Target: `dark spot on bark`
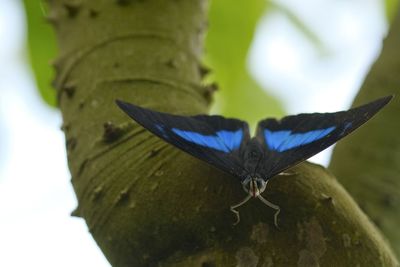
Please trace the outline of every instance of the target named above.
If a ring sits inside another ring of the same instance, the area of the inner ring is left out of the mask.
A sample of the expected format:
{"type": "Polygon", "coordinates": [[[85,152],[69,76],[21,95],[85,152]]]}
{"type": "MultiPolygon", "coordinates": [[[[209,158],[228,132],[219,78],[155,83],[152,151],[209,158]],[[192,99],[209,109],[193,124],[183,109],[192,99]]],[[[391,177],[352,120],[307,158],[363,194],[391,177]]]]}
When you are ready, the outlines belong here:
{"type": "Polygon", "coordinates": [[[168,60],[165,64],[166,66],[170,68],[177,69],[179,65],[176,59],[172,59],[168,60]]]}
{"type": "Polygon", "coordinates": [[[89,9],[89,17],[95,19],[93,18],[97,18],[99,13],[97,13],[99,12],[93,9],[89,9]]]}
{"type": "Polygon", "coordinates": [[[121,127],[115,125],[111,122],[109,121],[105,123],[104,122],[103,127],[104,127],[103,140],[108,143],[112,142],[118,139],[123,133],[121,127]]]}
{"type": "Polygon", "coordinates": [[[388,208],[392,208],[396,206],[395,203],[396,203],[395,198],[393,195],[389,194],[384,194],[382,198],[381,202],[384,206],[388,208]]]}
{"type": "Polygon", "coordinates": [[[212,100],[213,95],[218,89],[218,85],[216,83],[212,83],[212,84],[205,86],[204,90],[203,95],[207,102],[210,103],[212,100]]]}
{"type": "Polygon", "coordinates": [[[84,101],[83,100],[79,102],[79,106],[78,107],[79,109],[83,109],[84,105],[84,101]]]}
{"type": "Polygon", "coordinates": [[[67,150],[71,150],[75,149],[75,148],[77,144],[77,139],[73,137],[66,139],[66,144],[67,150]]]}
{"type": "Polygon", "coordinates": [[[65,9],[67,12],[67,16],[70,18],[75,18],[78,14],[80,10],[81,6],[81,4],[77,2],[73,2],[71,3],[65,3],[63,4],[65,9]]]}

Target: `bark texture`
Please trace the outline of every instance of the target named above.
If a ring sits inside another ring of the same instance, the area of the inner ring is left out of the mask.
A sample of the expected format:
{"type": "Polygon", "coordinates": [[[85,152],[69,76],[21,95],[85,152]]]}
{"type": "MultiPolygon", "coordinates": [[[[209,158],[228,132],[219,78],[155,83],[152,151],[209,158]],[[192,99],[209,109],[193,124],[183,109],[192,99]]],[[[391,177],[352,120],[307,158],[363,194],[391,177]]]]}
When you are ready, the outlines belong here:
{"type": "Polygon", "coordinates": [[[351,194],[366,213],[383,232],[391,243],[397,255],[400,256],[400,233],[399,229],[400,221],[400,141],[399,133],[400,129],[400,100],[399,96],[400,90],[400,9],[397,14],[389,33],[383,45],[382,53],[371,69],[359,93],[354,102],[354,107],[385,95],[392,94],[396,95],[391,103],[361,129],[342,141],[335,147],[330,168],[344,186],[351,194]]]}
{"type": "Polygon", "coordinates": [[[296,176],[275,178],[270,183],[265,197],[282,208],[279,231],[273,225],[273,212],[258,201],[252,201],[240,209],[242,220],[238,226],[231,226],[235,219],[228,207],[245,197],[241,185],[233,178],[175,149],[132,122],[114,104],[115,99],[121,99],[153,109],[182,114],[206,113],[210,99],[210,89],[201,85],[201,69],[199,61],[206,22],[206,2],[202,0],[80,0],[74,1],[50,0],[50,20],[54,23],[58,38],[60,55],[55,64],[57,75],[55,82],[59,95],[59,104],[63,115],[69,165],[73,184],[79,203],[74,215],[84,218],[94,238],[112,265],[126,267],[139,266],[308,266],[398,266],[397,261],[379,233],[335,179],[321,167],[307,163],[295,168],[296,176]]]}

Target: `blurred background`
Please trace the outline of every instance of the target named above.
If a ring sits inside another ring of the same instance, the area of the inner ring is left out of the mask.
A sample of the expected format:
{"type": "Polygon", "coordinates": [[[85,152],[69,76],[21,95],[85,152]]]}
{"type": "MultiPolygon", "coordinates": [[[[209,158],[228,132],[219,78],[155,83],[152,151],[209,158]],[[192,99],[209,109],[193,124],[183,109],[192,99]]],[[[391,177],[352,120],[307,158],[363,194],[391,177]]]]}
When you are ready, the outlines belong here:
{"type": "MultiPolygon", "coordinates": [[[[397,1],[369,0],[298,0],[254,1],[245,10],[240,6],[231,6],[227,0],[213,1],[210,10],[209,34],[206,41],[205,64],[213,70],[207,82],[218,82],[220,89],[217,93],[211,112],[242,118],[254,123],[261,118],[303,112],[324,112],[341,110],[349,107],[369,68],[379,54],[389,23],[395,12],[397,1]]],[[[40,1],[25,0],[25,10],[23,1],[11,0],[0,0],[0,7],[0,266],[110,266],[91,237],[83,220],[71,217],[70,213],[76,206],[76,201],[72,188],[66,160],[64,135],[60,129],[62,121],[60,113],[55,106],[55,93],[50,86],[52,70],[49,64],[56,54],[56,47],[51,27],[45,23],[45,8],[40,1]]],[[[314,162],[326,165],[329,160],[329,151],[312,158],[314,162]]]]}

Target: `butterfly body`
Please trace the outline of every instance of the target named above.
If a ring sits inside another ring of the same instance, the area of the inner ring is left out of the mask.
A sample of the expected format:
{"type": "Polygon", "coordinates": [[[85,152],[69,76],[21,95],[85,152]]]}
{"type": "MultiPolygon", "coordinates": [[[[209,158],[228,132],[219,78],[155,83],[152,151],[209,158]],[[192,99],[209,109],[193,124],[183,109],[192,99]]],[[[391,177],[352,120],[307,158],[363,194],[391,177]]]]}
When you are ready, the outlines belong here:
{"type": "Polygon", "coordinates": [[[243,165],[244,173],[244,177],[242,177],[242,181],[243,180],[249,176],[261,176],[261,175],[258,171],[265,156],[265,151],[262,146],[256,138],[252,138],[246,143],[244,145],[241,149],[240,154],[241,161],[243,165]]]}
{"type": "Polygon", "coordinates": [[[154,134],[169,143],[199,159],[232,175],[240,181],[247,195],[245,199],[237,205],[231,206],[231,211],[237,215],[237,223],[239,219],[239,212],[235,209],[242,205],[252,197],[260,199],[263,203],[276,210],[275,217],[275,225],[280,208],[262,197],[261,193],[265,190],[268,180],[325,149],[356,129],[367,121],[389,102],[392,96],[387,96],[362,106],[345,111],[333,113],[316,113],[287,116],[279,120],[272,118],[268,118],[259,122],[255,137],[250,137],[248,123],[237,119],[231,119],[216,115],[181,116],[154,111],[117,100],[117,105],[133,119],[154,134]]]}

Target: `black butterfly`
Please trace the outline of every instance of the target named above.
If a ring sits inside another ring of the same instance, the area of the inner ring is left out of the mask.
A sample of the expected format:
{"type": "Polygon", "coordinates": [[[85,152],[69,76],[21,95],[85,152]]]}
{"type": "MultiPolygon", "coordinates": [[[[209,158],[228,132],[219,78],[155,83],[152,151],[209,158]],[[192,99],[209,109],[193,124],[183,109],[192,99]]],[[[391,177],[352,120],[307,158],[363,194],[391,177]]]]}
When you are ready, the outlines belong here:
{"type": "Polygon", "coordinates": [[[277,226],[277,217],[280,211],[279,206],[273,204],[261,196],[266,187],[268,180],[325,149],[350,133],[367,121],[392,99],[391,95],[362,106],[345,111],[333,113],[322,113],[302,114],[284,117],[280,120],[270,118],[259,121],[255,137],[250,137],[248,123],[237,119],[231,119],[216,115],[182,116],[158,112],[117,100],[117,105],[133,119],[151,132],[167,142],[196,157],[238,178],[247,194],[246,198],[236,205],[231,206],[231,211],[237,215],[237,224],[240,220],[239,213],[236,209],[253,197],[257,198],[270,207],[276,210],[274,222],[277,226]]]}

